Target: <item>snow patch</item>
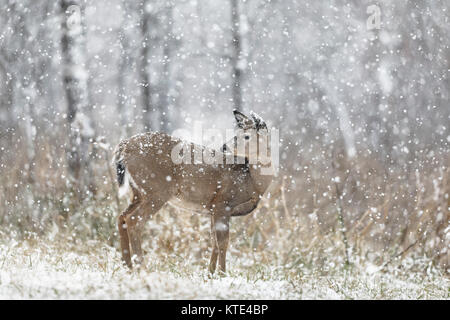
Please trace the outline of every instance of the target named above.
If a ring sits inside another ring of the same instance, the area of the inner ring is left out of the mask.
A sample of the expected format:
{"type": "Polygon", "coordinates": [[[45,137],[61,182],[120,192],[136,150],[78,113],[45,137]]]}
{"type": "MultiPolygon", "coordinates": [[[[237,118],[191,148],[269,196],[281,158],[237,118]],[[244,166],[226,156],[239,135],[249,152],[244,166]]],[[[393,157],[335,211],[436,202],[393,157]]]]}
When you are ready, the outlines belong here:
{"type": "Polygon", "coordinates": [[[220,231],[227,231],[229,229],[227,225],[226,224],[221,222],[217,222],[215,225],[215,230],[220,231]]]}

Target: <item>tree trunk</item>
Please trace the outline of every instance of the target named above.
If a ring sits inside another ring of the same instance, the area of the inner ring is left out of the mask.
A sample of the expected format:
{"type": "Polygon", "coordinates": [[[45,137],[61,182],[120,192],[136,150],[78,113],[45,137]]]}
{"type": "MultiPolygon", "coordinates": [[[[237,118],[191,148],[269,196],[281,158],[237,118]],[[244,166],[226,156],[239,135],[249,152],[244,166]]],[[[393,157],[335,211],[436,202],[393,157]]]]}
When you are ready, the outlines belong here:
{"type": "Polygon", "coordinates": [[[118,88],[117,101],[117,105],[119,116],[121,128],[121,138],[125,138],[125,137],[130,135],[130,131],[128,125],[127,111],[128,101],[126,86],[126,73],[130,66],[128,54],[128,42],[127,35],[123,32],[119,32],[121,54],[120,55],[118,68],[117,81],[118,88]]]}
{"type": "Polygon", "coordinates": [[[149,28],[151,24],[151,13],[148,4],[149,0],[143,0],[141,6],[141,27],[142,45],[141,52],[140,79],[143,114],[143,123],[145,131],[149,131],[152,127],[153,131],[159,129],[154,126],[158,124],[157,118],[155,122],[154,109],[152,106],[152,99],[150,71],[150,60],[149,56],[150,48],[150,39],[149,28]]]}
{"type": "Polygon", "coordinates": [[[231,14],[232,47],[232,55],[231,59],[232,69],[232,92],[233,104],[234,108],[238,110],[242,110],[242,71],[243,67],[242,62],[242,50],[241,46],[242,42],[240,30],[240,16],[239,11],[238,0],[230,0],[231,14]]]}
{"type": "Polygon", "coordinates": [[[165,16],[163,30],[164,28],[163,59],[163,74],[161,86],[161,97],[159,101],[159,108],[161,127],[161,131],[168,133],[171,128],[169,120],[170,119],[169,115],[171,103],[170,90],[172,69],[171,71],[171,59],[173,48],[172,30],[173,16],[173,9],[172,4],[168,2],[165,6],[165,16]]]}
{"type": "Polygon", "coordinates": [[[81,198],[85,197],[87,189],[92,189],[90,182],[89,140],[94,137],[94,131],[92,128],[91,120],[88,116],[89,99],[88,88],[88,74],[86,68],[86,49],[85,36],[83,28],[83,12],[81,4],[82,0],[61,0],[60,4],[63,16],[62,35],[62,54],[64,66],[63,80],[67,101],[67,120],[69,141],[67,153],[69,172],[72,178],[72,183],[81,198]]]}
{"type": "Polygon", "coordinates": [[[3,138],[3,135],[7,135],[15,125],[15,121],[12,108],[13,108],[14,87],[15,85],[14,80],[15,80],[12,74],[8,72],[6,59],[4,62],[2,55],[0,58],[0,79],[2,82],[3,86],[0,86],[3,90],[0,93],[0,125],[1,129],[0,135],[0,139],[3,138]]]}

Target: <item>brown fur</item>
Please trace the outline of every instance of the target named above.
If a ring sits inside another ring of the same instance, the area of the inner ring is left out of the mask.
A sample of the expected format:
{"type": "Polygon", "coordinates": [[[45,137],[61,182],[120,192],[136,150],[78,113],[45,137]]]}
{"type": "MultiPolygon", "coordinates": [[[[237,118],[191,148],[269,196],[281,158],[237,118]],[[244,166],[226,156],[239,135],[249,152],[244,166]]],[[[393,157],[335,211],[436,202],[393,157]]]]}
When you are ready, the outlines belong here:
{"type": "MultiPolygon", "coordinates": [[[[171,158],[171,151],[181,140],[172,137],[163,133],[150,132],[131,137],[120,142],[116,149],[114,158],[116,163],[120,162],[125,167],[126,173],[132,178],[127,181],[132,192],[132,201],[128,208],[119,216],[118,223],[123,259],[130,268],[132,267],[131,256],[135,255],[137,264],[141,262],[142,254],[140,235],[140,229],[148,218],[152,216],[166,203],[173,199],[188,203],[194,208],[209,212],[211,216],[211,227],[213,242],[213,248],[209,270],[214,273],[218,259],[221,273],[226,271],[225,261],[229,238],[229,220],[231,216],[246,215],[253,211],[272,180],[272,176],[260,176],[258,166],[243,164],[221,164],[217,165],[197,164],[174,164],[171,158]]],[[[203,147],[191,144],[192,147],[203,148],[203,147]]]]}

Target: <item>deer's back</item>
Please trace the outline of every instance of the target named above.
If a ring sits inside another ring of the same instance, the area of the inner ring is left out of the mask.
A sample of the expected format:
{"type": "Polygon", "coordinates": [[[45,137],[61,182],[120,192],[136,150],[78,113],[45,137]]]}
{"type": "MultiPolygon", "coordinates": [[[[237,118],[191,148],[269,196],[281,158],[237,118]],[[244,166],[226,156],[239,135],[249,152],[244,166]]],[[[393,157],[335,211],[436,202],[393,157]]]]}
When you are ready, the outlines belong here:
{"type": "MultiPolygon", "coordinates": [[[[182,201],[188,202],[204,209],[209,209],[212,203],[227,206],[234,206],[240,203],[248,201],[255,192],[250,176],[244,165],[230,164],[219,165],[197,164],[176,164],[172,161],[171,154],[172,149],[179,143],[187,143],[163,133],[154,133],[150,132],[137,135],[123,141],[118,145],[116,155],[124,164],[138,190],[154,199],[163,199],[167,201],[174,197],[182,201]]],[[[191,145],[193,151],[194,144],[191,145]]]]}

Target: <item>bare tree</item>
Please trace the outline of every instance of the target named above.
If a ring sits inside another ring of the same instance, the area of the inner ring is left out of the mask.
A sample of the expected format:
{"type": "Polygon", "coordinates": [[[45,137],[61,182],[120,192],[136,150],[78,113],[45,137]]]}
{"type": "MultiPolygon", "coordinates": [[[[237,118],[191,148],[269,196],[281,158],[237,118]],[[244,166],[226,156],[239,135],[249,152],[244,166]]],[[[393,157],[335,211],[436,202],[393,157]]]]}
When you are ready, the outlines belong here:
{"type": "Polygon", "coordinates": [[[63,78],[67,101],[67,119],[69,128],[68,162],[69,171],[75,183],[78,184],[78,190],[80,194],[84,194],[83,190],[87,187],[91,188],[89,181],[89,140],[94,137],[94,132],[92,128],[91,120],[86,114],[89,108],[88,79],[88,73],[86,67],[86,49],[85,36],[83,28],[83,12],[80,0],[61,0],[60,5],[64,16],[62,28],[62,54],[64,65],[64,69],[63,78]]]}
{"type": "Polygon", "coordinates": [[[0,100],[0,126],[5,126],[6,129],[1,131],[4,133],[13,125],[14,119],[12,113],[14,89],[14,78],[12,73],[10,73],[7,67],[8,63],[0,51],[0,75],[1,85],[0,87],[1,91],[0,100]]]}
{"type": "Polygon", "coordinates": [[[129,133],[126,115],[127,99],[128,101],[126,90],[126,71],[129,64],[128,45],[128,41],[124,32],[120,31],[119,32],[120,49],[121,51],[118,65],[117,82],[118,89],[117,94],[117,105],[121,128],[121,137],[125,137],[129,133]]]}
{"type": "Polygon", "coordinates": [[[168,132],[170,124],[169,113],[169,108],[171,104],[171,100],[170,93],[172,85],[171,81],[172,69],[172,56],[177,41],[173,39],[172,27],[173,21],[173,3],[169,2],[144,0],[141,4],[140,14],[141,16],[141,47],[139,76],[140,80],[143,109],[143,123],[146,130],[155,130],[168,132]],[[152,61],[151,57],[157,57],[159,54],[160,67],[152,61]],[[158,71],[161,76],[152,78],[152,72],[158,71]]]}
{"type": "Polygon", "coordinates": [[[242,80],[243,76],[242,71],[243,67],[242,52],[242,41],[240,29],[240,16],[239,9],[238,0],[230,0],[231,16],[232,47],[231,66],[232,64],[232,95],[234,108],[238,110],[242,110],[242,80]]]}
{"type": "Polygon", "coordinates": [[[154,110],[152,99],[151,81],[150,64],[150,47],[151,43],[150,28],[153,19],[150,6],[148,0],[142,0],[140,10],[141,18],[141,24],[140,22],[142,42],[141,43],[141,62],[139,72],[141,90],[143,114],[143,122],[145,130],[150,130],[151,127],[156,130],[159,128],[154,128],[158,121],[152,121],[152,114],[154,110]]]}
{"type": "Polygon", "coordinates": [[[171,85],[171,66],[172,62],[171,60],[174,42],[172,31],[173,17],[173,4],[169,1],[165,3],[164,11],[163,32],[164,30],[163,45],[163,71],[161,79],[160,91],[159,106],[161,129],[164,132],[168,133],[170,128],[169,107],[172,104],[170,95],[171,85]]]}
{"type": "Polygon", "coordinates": [[[125,18],[128,13],[129,15],[129,8],[126,1],[122,2],[124,10],[124,21],[118,33],[120,54],[118,65],[117,80],[117,84],[118,88],[117,93],[117,105],[121,129],[121,137],[129,136],[131,132],[128,121],[129,121],[128,117],[129,97],[127,91],[127,72],[130,68],[131,64],[130,50],[131,50],[129,35],[126,31],[128,30],[130,22],[125,18]]]}

